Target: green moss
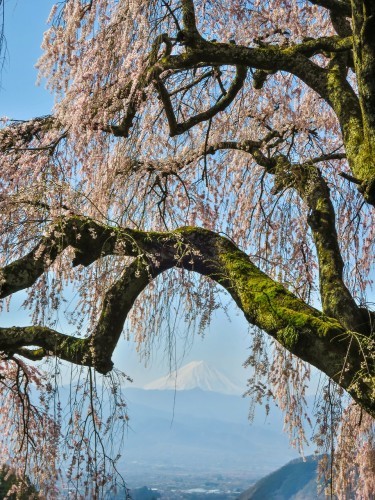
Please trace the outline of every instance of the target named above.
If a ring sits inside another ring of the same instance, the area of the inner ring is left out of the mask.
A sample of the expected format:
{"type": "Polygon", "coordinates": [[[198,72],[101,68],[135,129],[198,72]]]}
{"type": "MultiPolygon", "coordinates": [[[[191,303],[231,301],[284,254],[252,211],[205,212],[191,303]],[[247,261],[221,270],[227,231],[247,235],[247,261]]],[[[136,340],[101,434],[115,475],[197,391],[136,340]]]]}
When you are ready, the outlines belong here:
{"type": "MultiPolygon", "coordinates": [[[[208,230],[200,227],[192,226],[184,226],[182,227],[177,229],[173,231],[175,234],[204,234],[211,235],[211,231],[208,230]]],[[[162,234],[166,234],[164,233],[159,233],[162,234]]]]}
{"type": "Polygon", "coordinates": [[[320,312],[302,302],[280,284],[274,281],[261,271],[250,261],[246,255],[236,248],[228,241],[225,245],[225,250],[220,257],[224,267],[223,274],[223,281],[229,278],[239,298],[240,306],[248,317],[261,328],[277,338],[286,348],[291,349],[296,343],[300,334],[312,334],[321,337],[332,336],[342,333],[343,329],[339,322],[330,318],[323,318],[320,312]]]}
{"type": "Polygon", "coordinates": [[[82,339],[69,337],[62,343],[58,346],[58,350],[60,354],[64,353],[66,357],[71,358],[81,358],[83,354],[88,353],[89,348],[87,339],[82,339]]]}
{"type": "Polygon", "coordinates": [[[39,359],[44,357],[45,355],[45,349],[41,348],[37,348],[39,349],[33,349],[31,352],[32,356],[35,356],[35,358],[39,359]]]}
{"type": "Polygon", "coordinates": [[[278,341],[285,347],[290,350],[294,348],[298,341],[299,337],[299,335],[296,329],[293,325],[288,325],[288,326],[278,331],[277,338],[278,341]]]}

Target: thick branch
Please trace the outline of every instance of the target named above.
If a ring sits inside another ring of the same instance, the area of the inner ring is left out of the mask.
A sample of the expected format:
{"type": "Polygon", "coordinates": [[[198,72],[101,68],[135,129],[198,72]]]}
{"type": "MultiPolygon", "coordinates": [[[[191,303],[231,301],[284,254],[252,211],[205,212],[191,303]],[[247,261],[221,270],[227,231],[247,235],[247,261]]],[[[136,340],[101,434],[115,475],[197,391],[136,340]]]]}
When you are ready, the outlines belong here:
{"type": "Polygon", "coordinates": [[[138,256],[139,252],[135,235],[137,231],[130,229],[124,229],[103,225],[89,218],[74,216],[59,218],[51,225],[50,229],[33,250],[23,257],[0,269],[0,299],[18,291],[25,289],[33,285],[36,281],[51,265],[57,257],[69,246],[75,249],[75,256],[73,260],[73,266],[82,265],[86,267],[105,255],[117,255],[138,256]]]}
{"type": "Polygon", "coordinates": [[[196,22],[194,2],[193,0],[181,0],[183,19],[183,23],[184,31],[183,36],[188,37],[184,39],[192,44],[194,39],[199,39],[200,37],[199,33],[197,29],[196,22]]]}
{"type": "Polygon", "coordinates": [[[338,13],[344,16],[349,17],[351,16],[351,8],[350,3],[344,0],[309,0],[310,2],[311,3],[325,8],[338,13]]]}
{"type": "Polygon", "coordinates": [[[364,180],[362,190],[367,201],[375,205],[375,164],[374,160],[375,150],[375,3],[371,0],[351,0],[352,10],[352,20],[354,35],[354,60],[359,92],[359,97],[363,122],[363,127],[364,137],[359,150],[358,159],[358,172],[353,170],[353,174],[357,177],[364,180]]]}
{"type": "Polygon", "coordinates": [[[49,328],[40,326],[18,327],[15,326],[6,328],[0,328],[0,350],[10,355],[18,354],[34,360],[39,359],[47,355],[55,355],[69,362],[82,365],[91,366],[93,362],[90,351],[89,339],[82,339],[63,334],[49,328]],[[38,350],[30,350],[25,348],[28,346],[40,347],[38,350]]]}
{"type": "Polygon", "coordinates": [[[91,337],[87,339],[76,339],[42,327],[0,329],[0,349],[11,353],[29,346],[37,346],[72,362],[90,365],[105,373],[112,368],[111,356],[128,313],[137,297],[152,279],[166,269],[173,267],[180,267],[209,277],[224,287],[231,295],[250,323],[256,325],[274,338],[295,355],[319,368],[352,394],[355,399],[369,411],[375,414],[371,377],[374,370],[371,358],[368,364],[369,376],[362,376],[362,353],[366,353],[366,346],[357,346],[344,326],[334,319],[324,316],[317,310],[306,304],[261,271],[229,240],[213,232],[197,228],[184,228],[168,233],[144,232],[124,229],[117,231],[89,220],[81,224],[83,245],[80,238],[72,238],[72,221],[77,222],[75,217],[64,226],[66,230],[65,241],[69,240],[80,256],[79,262],[87,264],[103,255],[112,253],[129,256],[139,256],[124,272],[123,276],[106,294],[102,313],[91,337]]]}
{"type": "Polygon", "coordinates": [[[335,213],[331,200],[328,186],[320,171],[314,164],[331,159],[340,159],[346,156],[342,153],[336,153],[319,156],[303,164],[293,164],[283,155],[267,156],[262,150],[272,138],[277,137],[277,132],[270,134],[262,140],[258,141],[245,140],[240,142],[232,141],[225,141],[216,143],[196,153],[195,158],[208,154],[213,154],[217,151],[230,149],[243,151],[252,155],[256,162],[265,168],[266,172],[275,176],[275,192],[292,186],[305,202],[309,210],[308,222],[314,238],[319,264],[320,288],[324,313],[339,320],[347,329],[368,332],[368,321],[361,310],[356,304],[343,280],[343,263],[335,223],[335,213]]]}
{"type": "MultiPolygon", "coordinates": [[[[311,229],[315,243],[319,264],[320,289],[324,313],[338,319],[347,329],[369,333],[368,318],[364,317],[363,313],[354,300],[343,280],[343,270],[344,266],[339,245],[335,222],[335,214],[330,195],[330,190],[320,171],[314,164],[307,163],[293,167],[293,185],[309,208],[308,223],[311,229]]],[[[281,170],[280,175],[284,175],[281,170]]]]}
{"type": "Polygon", "coordinates": [[[151,260],[144,256],[134,259],[130,265],[126,267],[122,275],[106,293],[100,317],[91,337],[92,350],[95,354],[94,365],[97,370],[105,373],[112,368],[111,358],[114,350],[118,342],[126,319],[135,301],[140,294],[153,279],[173,265],[173,261],[165,262],[161,262],[156,258],[151,260]]]}
{"type": "Polygon", "coordinates": [[[65,219],[61,218],[51,225],[49,232],[40,241],[38,245],[25,256],[0,269],[0,298],[4,298],[9,295],[32,286],[39,277],[45,272],[58,256],[70,245],[77,249],[77,263],[83,263],[88,259],[96,260],[100,255],[101,250],[106,248],[106,244],[113,244],[111,230],[107,228],[104,229],[93,221],[77,217],[70,217],[65,219]],[[98,229],[98,244],[90,247],[86,247],[88,240],[91,242],[98,229]]]}

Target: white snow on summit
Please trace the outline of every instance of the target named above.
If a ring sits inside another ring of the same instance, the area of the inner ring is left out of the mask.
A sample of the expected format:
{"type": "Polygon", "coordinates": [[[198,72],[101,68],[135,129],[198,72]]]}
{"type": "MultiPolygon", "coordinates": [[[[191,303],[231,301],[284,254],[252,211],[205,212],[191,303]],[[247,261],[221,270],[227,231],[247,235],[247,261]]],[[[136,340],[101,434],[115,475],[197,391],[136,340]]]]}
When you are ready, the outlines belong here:
{"type": "Polygon", "coordinates": [[[171,372],[168,376],[160,378],[144,386],[145,390],[189,390],[198,388],[205,391],[209,391],[227,394],[242,394],[245,389],[212,366],[203,361],[193,361],[175,371],[171,372]]]}

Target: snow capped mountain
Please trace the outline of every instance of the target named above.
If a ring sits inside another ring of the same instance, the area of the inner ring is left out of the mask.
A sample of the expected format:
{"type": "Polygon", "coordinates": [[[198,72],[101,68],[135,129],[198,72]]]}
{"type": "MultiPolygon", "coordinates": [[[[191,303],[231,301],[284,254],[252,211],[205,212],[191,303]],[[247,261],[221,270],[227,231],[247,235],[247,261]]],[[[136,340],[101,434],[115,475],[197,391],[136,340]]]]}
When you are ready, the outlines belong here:
{"type": "Polygon", "coordinates": [[[212,366],[203,361],[193,361],[175,371],[171,372],[168,376],[160,378],[143,387],[147,390],[189,390],[198,388],[202,390],[226,394],[241,394],[245,391],[245,387],[242,387],[212,366]]]}

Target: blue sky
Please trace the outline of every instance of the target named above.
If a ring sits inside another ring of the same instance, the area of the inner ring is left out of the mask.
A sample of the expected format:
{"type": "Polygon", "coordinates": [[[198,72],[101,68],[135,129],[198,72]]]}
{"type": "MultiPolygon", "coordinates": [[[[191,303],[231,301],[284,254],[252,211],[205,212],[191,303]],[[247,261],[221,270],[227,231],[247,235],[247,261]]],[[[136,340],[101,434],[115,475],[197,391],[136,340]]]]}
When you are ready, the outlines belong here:
{"type": "Polygon", "coordinates": [[[34,66],[41,53],[40,47],[42,39],[42,35],[46,25],[45,22],[53,2],[49,0],[35,0],[31,2],[26,0],[5,0],[6,10],[5,32],[7,43],[7,50],[4,67],[2,72],[0,100],[1,116],[9,116],[19,119],[23,119],[38,115],[46,114],[50,111],[53,100],[52,96],[41,86],[36,86],[37,71],[34,66]]]}
{"type": "MultiPolygon", "coordinates": [[[[43,33],[46,27],[45,21],[54,2],[49,0],[6,0],[5,34],[7,41],[7,52],[1,80],[0,103],[0,115],[18,119],[25,119],[50,113],[53,103],[53,98],[45,88],[43,82],[40,86],[36,86],[37,72],[34,66],[41,53],[40,47],[43,33]]],[[[250,340],[248,332],[248,326],[241,313],[237,314],[233,307],[230,321],[223,313],[217,312],[203,339],[196,336],[195,341],[187,346],[182,339],[183,331],[176,333],[176,359],[180,365],[196,360],[204,360],[243,382],[244,388],[247,375],[242,365],[247,357],[250,340]]],[[[160,348],[155,350],[146,367],[139,360],[134,343],[122,340],[114,355],[115,365],[134,379],[134,383],[139,386],[167,373],[169,369],[168,356],[162,344],[160,348]]],[[[30,323],[27,313],[21,310],[22,294],[15,294],[10,313],[2,315],[2,325],[25,325],[30,323]]],[[[62,320],[62,332],[64,327],[62,320]]]]}

